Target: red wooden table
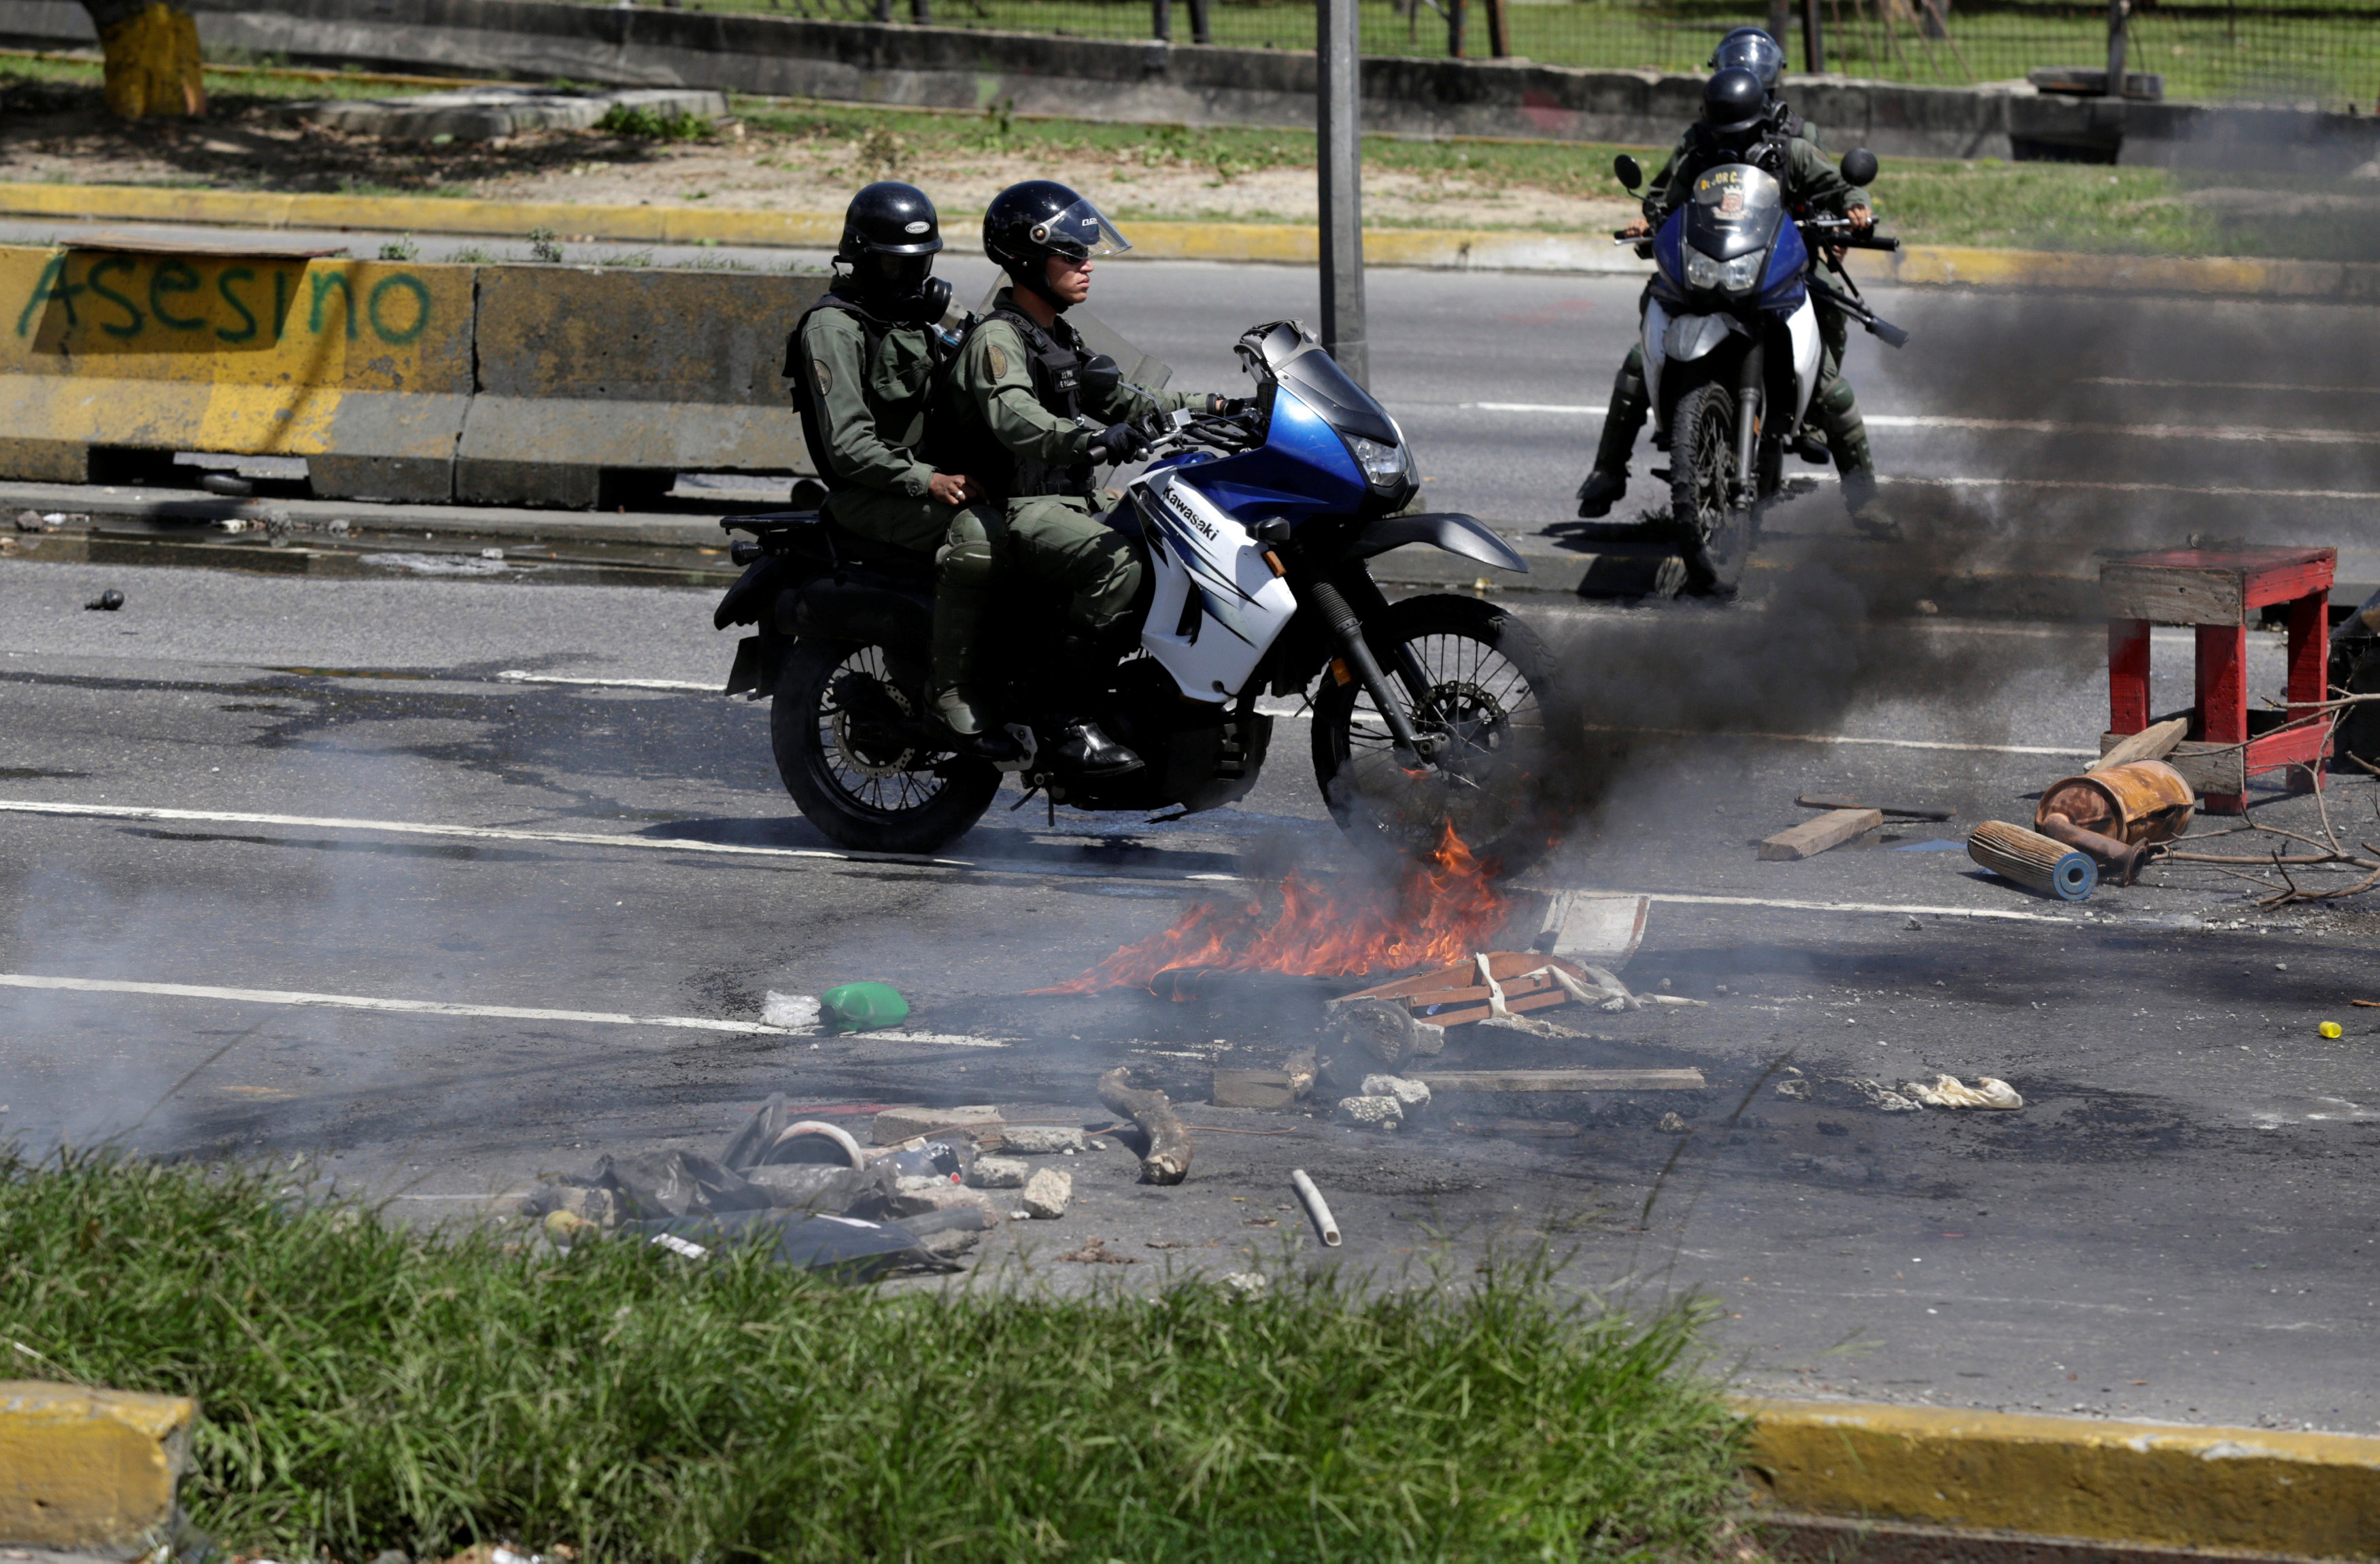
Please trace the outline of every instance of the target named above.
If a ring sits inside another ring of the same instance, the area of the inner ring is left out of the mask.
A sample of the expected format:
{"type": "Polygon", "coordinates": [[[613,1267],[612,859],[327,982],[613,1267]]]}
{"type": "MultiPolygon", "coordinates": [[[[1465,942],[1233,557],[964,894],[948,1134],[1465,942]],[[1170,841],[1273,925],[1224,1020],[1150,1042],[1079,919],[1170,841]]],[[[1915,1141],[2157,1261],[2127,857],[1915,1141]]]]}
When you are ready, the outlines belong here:
{"type": "Polygon", "coordinates": [[[2103,564],[2101,584],[2107,621],[2111,735],[2120,737],[2149,727],[2151,626],[2157,624],[2192,625],[2196,636],[2196,698],[2187,740],[2171,758],[2200,794],[2203,808],[2213,813],[2239,813],[2243,806],[2247,777],[2297,767],[2308,786],[2320,787],[2328,735],[2321,723],[2252,735],[2246,675],[2247,633],[2251,618],[2267,605],[2288,604],[2288,717],[2299,716],[2325,697],[2328,598],[2335,572],[2335,549],[2178,549],[2110,559],[2103,564]]]}

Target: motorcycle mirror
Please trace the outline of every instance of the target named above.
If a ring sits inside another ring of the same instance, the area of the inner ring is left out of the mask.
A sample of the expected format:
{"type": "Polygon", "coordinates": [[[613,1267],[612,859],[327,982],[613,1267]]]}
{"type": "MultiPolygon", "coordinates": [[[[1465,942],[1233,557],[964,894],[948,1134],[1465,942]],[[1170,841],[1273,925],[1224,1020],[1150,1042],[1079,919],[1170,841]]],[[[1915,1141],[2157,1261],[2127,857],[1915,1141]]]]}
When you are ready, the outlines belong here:
{"type": "Polygon", "coordinates": [[[1843,177],[1852,185],[1864,188],[1871,184],[1877,176],[1879,165],[1876,154],[1864,148],[1856,148],[1845,153],[1840,165],[1843,177]]]}
{"type": "Polygon", "coordinates": [[[1625,153],[1616,155],[1612,166],[1616,176],[1624,188],[1633,192],[1642,183],[1644,178],[1642,167],[1633,156],[1625,153]]]}
{"type": "Polygon", "coordinates": [[[1085,360],[1080,370],[1080,382],[1084,389],[1092,393],[1102,401],[1112,396],[1122,381],[1122,370],[1116,359],[1107,354],[1097,354],[1085,360]]]}

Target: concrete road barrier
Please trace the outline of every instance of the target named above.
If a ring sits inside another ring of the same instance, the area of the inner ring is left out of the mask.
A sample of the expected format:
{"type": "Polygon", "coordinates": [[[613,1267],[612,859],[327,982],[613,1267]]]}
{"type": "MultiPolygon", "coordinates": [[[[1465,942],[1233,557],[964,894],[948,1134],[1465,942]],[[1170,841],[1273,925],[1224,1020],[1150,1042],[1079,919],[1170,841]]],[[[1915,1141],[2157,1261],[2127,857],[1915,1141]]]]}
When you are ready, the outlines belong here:
{"type": "Polygon", "coordinates": [[[152,479],[176,451],[304,457],[318,497],[607,507],[664,492],[679,471],[799,471],[801,440],[778,372],[786,331],[823,287],[817,277],[702,272],[375,262],[260,252],[208,255],[108,249],[0,248],[0,295],[14,321],[0,344],[0,478],[70,483],[152,479]]]}
{"type": "Polygon", "coordinates": [[[103,1553],[121,1558],[153,1547],[172,1521],[195,1404],[187,1398],[93,1389],[38,1381],[0,1381],[0,1544],[103,1553]]]}
{"type": "Polygon", "coordinates": [[[445,498],[451,491],[454,455],[472,382],[473,276],[469,268],[412,266],[259,253],[214,256],[87,249],[0,248],[0,296],[13,321],[0,346],[0,476],[79,483],[110,476],[106,454],[200,451],[304,456],[323,492],[401,499],[445,498]]]}
{"type": "Polygon", "coordinates": [[[478,388],[463,427],[455,497],[470,503],[630,506],[679,470],[766,473],[794,470],[802,441],[781,375],[785,338],[795,320],[823,290],[823,279],[752,273],[544,267],[479,268],[478,388]]]}

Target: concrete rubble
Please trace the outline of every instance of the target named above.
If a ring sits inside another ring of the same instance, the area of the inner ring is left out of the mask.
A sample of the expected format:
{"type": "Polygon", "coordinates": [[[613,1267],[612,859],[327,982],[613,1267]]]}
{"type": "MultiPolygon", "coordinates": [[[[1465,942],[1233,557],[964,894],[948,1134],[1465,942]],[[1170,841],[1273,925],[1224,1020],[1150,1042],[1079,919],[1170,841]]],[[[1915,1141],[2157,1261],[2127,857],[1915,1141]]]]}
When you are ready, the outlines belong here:
{"type": "Polygon", "coordinates": [[[492,140],[539,129],[593,129],[614,110],[640,111],[656,120],[723,118],[729,113],[724,94],[716,91],[680,88],[577,91],[538,86],[489,85],[455,91],[382,99],[325,101],[295,104],[285,111],[288,117],[352,135],[404,140],[492,140]]]}

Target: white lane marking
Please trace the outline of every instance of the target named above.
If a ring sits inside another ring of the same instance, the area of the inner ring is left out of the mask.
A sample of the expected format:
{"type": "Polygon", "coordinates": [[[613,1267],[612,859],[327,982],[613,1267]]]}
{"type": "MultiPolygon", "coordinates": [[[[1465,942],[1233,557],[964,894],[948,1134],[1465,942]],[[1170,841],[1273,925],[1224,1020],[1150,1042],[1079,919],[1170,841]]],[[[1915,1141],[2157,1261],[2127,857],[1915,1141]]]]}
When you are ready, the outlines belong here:
{"type": "Polygon", "coordinates": [[[1858,903],[1658,892],[1609,892],[1613,894],[1640,894],[1653,902],[1684,905],[1742,906],[1785,910],[1901,915],[1920,915],[1939,916],[2071,924],[2082,920],[2053,914],[2014,909],[1916,904],[1858,903]]]}
{"type": "Polygon", "coordinates": [[[499,682],[541,684],[561,685],[676,690],[719,694],[723,690],[724,679],[712,683],[661,679],[601,677],[574,677],[536,673],[520,670],[503,670],[493,676],[499,682]]]}
{"type": "Polygon", "coordinates": [[[728,855],[898,865],[1064,878],[1143,879],[1236,882],[1240,876],[1210,872],[1148,874],[1115,867],[1001,864],[922,855],[865,855],[834,850],[771,847],[588,832],[571,832],[418,822],[22,800],[0,800],[0,812],[211,824],[239,824],[613,848],[689,852],[728,855]]]}
{"type": "MultiPolygon", "coordinates": [[[[1897,415],[1865,414],[1863,420],[1870,428],[1968,430],[1986,431],[2061,434],[2133,435],[2144,438],[2317,444],[2380,444],[2380,432],[2252,426],[2201,426],[2172,424],[2132,424],[2033,419],[2009,419],[1942,415],[1897,415]]],[[[1601,416],[1607,409],[1601,406],[1479,402],[1456,405],[1461,408],[1490,411],[1589,416],[1601,416]]]]}
{"type": "Polygon", "coordinates": [[[2170,388],[2238,389],[2265,391],[2360,394],[2380,394],[2380,386],[2322,385],[2284,382],[2267,382],[2115,377],[2089,377],[2078,380],[2073,383],[2140,387],[2170,388]]]}
{"type": "MultiPolygon", "coordinates": [[[[539,1021],[686,1029],[737,1035],[808,1037],[815,1035],[757,1023],[710,1018],[491,1005],[339,994],[6,973],[0,973],[0,987],[39,990],[200,999],[300,1007],[342,1009],[468,1018],[539,1021]]],[[[1003,1040],[949,1034],[884,1030],[861,1035],[871,1042],[909,1042],[986,1048],[1007,1047],[1003,1040]]]]}
{"type": "Polygon", "coordinates": [[[1587,731],[1698,738],[1733,738],[1768,741],[1879,746],[1910,749],[2054,757],[2081,757],[2095,759],[2101,752],[2095,748],[2013,746],[1839,735],[1804,734],[1742,731],[1614,727],[1590,724],[1587,731]]]}
{"type": "MultiPolygon", "coordinates": [[[[1958,488],[1964,487],[2012,487],[2040,489],[2065,489],[2125,492],[2163,492],[2220,496],[2252,496],[2262,498],[2295,498],[2368,503],[2380,499],[2380,491],[2278,489],[2267,486],[2191,485],[2102,480],[2044,479],[1987,477],[1957,477],[1935,478],[1879,475],[1879,481],[1895,484],[1958,488]]],[[[1820,475],[1822,481],[1834,481],[1834,474],[1820,475]]]]}

